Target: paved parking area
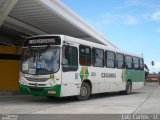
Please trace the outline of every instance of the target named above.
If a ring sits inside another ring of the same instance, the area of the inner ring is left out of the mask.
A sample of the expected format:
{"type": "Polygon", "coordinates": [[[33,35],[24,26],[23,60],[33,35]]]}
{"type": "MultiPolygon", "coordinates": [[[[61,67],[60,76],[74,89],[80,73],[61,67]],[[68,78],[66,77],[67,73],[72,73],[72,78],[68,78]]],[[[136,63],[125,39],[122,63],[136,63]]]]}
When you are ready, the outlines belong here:
{"type": "Polygon", "coordinates": [[[143,113],[148,114],[159,114],[160,112],[160,86],[156,83],[151,83],[153,84],[148,84],[144,87],[140,89],[136,90],[135,89],[131,95],[120,95],[117,93],[110,93],[93,95],[90,100],[84,101],[76,101],[74,97],[65,98],[59,99],[49,99],[45,97],[39,96],[18,95],[14,96],[12,95],[8,96],[6,95],[0,96],[0,114],[6,113],[13,114],[139,114],[143,113]]]}

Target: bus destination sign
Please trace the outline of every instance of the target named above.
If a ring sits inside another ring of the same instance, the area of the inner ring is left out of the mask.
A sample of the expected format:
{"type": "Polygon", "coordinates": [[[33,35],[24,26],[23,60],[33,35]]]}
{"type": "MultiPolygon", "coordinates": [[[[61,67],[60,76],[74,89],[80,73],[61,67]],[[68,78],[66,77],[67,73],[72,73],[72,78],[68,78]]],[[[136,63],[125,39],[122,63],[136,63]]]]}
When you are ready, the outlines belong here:
{"type": "Polygon", "coordinates": [[[25,40],[24,45],[25,46],[31,46],[44,45],[60,45],[61,43],[60,37],[56,36],[52,37],[46,37],[48,38],[44,37],[38,38],[33,38],[25,40]]]}
{"type": "Polygon", "coordinates": [[[36,40],[29,40],[29,44],[45,44],[49,43],[54,44],[55,42],[55,40],[53,39],[38,39],[36,40]]]}

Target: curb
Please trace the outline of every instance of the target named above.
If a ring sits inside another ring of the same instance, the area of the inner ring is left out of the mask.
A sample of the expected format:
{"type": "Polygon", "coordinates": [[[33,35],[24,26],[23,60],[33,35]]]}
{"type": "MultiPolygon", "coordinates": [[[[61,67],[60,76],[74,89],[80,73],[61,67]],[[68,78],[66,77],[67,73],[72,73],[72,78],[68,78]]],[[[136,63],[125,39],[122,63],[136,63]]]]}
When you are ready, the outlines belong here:
{"type": "Polygon", "coordinates": [[[19,95],[18,91],[0,91],[0,95],[19,95]]]}

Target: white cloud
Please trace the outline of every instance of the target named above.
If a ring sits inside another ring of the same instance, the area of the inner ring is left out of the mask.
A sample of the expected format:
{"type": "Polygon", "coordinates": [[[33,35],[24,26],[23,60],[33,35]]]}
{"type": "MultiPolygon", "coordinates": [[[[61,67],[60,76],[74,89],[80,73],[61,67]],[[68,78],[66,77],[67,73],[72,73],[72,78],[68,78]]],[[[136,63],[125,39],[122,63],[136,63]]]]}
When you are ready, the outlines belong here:
{"type": "Polygon", "coordinates": [[[103,14],[99,17],[97,18],[99,19],[97,23],[102,24],[111,24],[116,23],[116,19],[118,18],[118,15],[114,14],[106,13],[108,14],[103,14]]]}
{"type": "Polygon", "coordinates": [[[158,28],[157,31],[158,32],[160,33],[160,28],[158,28]]]}
{"type": "Polygon", "coordinates": [[[89,21],[93,21],[91,23],[95,26],[98,27],[96,26],[100,27],[103,27],[104,25],[111,24],[116,24],[131,25],[135,25],[139,23],[140,21],[139,19],[134,16],[130,15],[124,15],[116,14],[106,13],[108,14],[103,14],[95,19],[93,20],[93,19],[89,21]]]}
{"type": "MultiPolygon", "coordinates": [[[[121,4],[123,4],[117,7],[119,9],[129,9],[127,8],[132,9],[133,8],[133,11],[137,9],[134,9],[135,7],[139,7],[144,9],[145,10],[151,10],[149,11],[156,10],[160,10],[159,7],[160,9],[160,1],[158,0],[152,0],[154,1],[150,0],[124,0],[124,2],[123,0],[121,4]]],[[[141,11],[139,12],[143,12],[145,11],[141,11]]]]}
{"type": "Polygon", "coordinates": [[[122,21],[124,24],[131,25],[135,25],[139,23],[139,21],[136,17],[132,16],[124,16],[122,17],[122,21]]]}
{"type": "Polygon", "coordinates": [[[152,0],[154,1],[150,0],[126,0],[125,4],[123,5],[130,7],[138,7],[145,8],[147,10],[148,9],[152,11],[153,10],[159,10],[160,6],[160,1],[158,0],[152,0]]]}
{"type": "Polygon", "coordinates": [[[150,69],[150,73],[156,72],[156,73],[160,72],[160,59],[159,61],[155,61],[155,65],[153,66],[152,67],[151,63],[149,63],[147,64],[149,69],[150,69]]]}
{"type": "Polygon", "coordinates": [[[125,3],[127,5],[130,7],[131,6],[144,6],[144,2],[141,0],[126,0],[125,3]]]}
{"type": "Polygon", "coordinates": [[[160,11],[158,11],[154,12],[151,16],[151,18],[152,20],[160,22],[160,11]]]}
{"type": "Polygon", "coordinates": [[[160,69],[160,61],[156,61],[155,64],[154,68],[155,68],[158,69],[156,68],[160,69]]]}

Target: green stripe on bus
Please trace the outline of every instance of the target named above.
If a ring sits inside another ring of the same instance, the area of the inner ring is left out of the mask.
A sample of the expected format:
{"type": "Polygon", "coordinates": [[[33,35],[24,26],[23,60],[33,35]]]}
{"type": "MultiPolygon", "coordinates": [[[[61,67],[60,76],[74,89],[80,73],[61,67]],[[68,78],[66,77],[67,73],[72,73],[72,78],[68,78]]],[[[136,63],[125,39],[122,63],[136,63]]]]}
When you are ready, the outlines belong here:
{"type": "Polygon", "coordinates": [[[19,85],[19,90],[20,94],[27,94],[32,95],[47,96],[51,96],[60,97],[61,89],[61,85],[56,85],[52,87],[37,87],[31,86],[19,85]],[[49,94],[48,91],[53,91],[56,93],[52,94],[49,94]]]}
{"type": "Polygon", "coordinates": [[[133,82],[144,82],[145,78],[145,72],[144,71],[136,70],[129,70],[123,69],[122,74],[122,80],[127,81],[127,80],[131,80],[133,82]]]}

